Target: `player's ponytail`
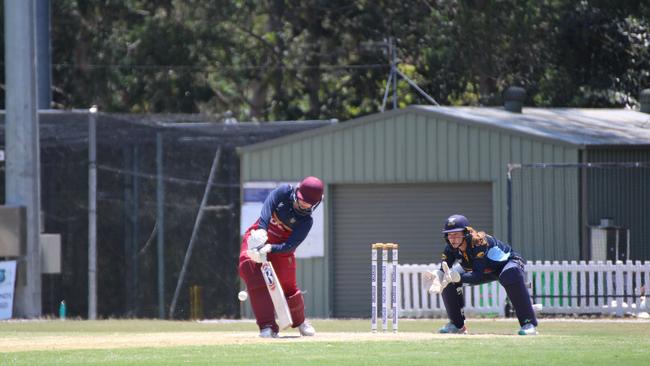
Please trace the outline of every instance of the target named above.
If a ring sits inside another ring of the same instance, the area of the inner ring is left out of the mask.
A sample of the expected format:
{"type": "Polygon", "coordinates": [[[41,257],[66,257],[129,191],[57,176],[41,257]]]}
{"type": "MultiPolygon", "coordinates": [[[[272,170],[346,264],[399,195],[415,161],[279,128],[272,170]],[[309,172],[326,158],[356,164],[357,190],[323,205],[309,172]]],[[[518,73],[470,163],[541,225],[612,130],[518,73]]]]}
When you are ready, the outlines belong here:
{"type": "Polygon", "coordinates": [[[467,232],[466,238],[467,236],[469,238],[468,242],[472,242],[471,243],[472,246],[483,245],[487,245],[488,243],[486,238],[487,234],[486,233],[482,231],[478,232],[474,229],[469,226],[465,228],[467,232]]]}

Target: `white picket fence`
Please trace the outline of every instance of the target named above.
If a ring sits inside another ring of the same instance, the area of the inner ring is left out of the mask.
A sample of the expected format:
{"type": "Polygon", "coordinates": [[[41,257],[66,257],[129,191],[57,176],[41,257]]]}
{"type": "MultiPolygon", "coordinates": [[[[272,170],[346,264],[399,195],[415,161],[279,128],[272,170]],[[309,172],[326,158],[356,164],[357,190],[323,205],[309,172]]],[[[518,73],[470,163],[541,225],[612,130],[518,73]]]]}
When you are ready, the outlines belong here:
{"type": "MultiPolygon", "coordinates": [[[[650,311],[650,307],[646,307],[645,294],[650,291],[650,261],[605,262],[565,261],[538,261],[527,263],[526,267],[531,296],[534,303],[543,305],[542,313],[557,314],[596,314],[613,315],[636,314],[650,311]]],[[[422,285],[422,272],[439,268],[438,264],[420,265],[398,265],[399,278],[398,289],[400,304],[400,317],[417,317],[446,316],[441,295],[430,295],[422,285]]],[[[496,281],[487,284],[464,287],[465,307],[465,314],[481,314],[494,313],[505,316],[506,296],[504,288],[496,281]]]]}

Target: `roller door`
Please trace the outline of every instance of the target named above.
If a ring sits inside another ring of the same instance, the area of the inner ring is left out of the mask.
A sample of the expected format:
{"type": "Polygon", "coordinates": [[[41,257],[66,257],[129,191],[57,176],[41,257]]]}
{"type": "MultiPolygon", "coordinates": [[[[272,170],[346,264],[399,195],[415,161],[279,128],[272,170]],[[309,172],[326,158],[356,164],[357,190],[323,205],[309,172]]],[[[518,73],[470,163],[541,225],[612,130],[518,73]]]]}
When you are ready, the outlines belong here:
{"type": "Polygon", "coordinates": [[[331,198],[333,266],[333,312],[335,317],[357,317],[366,318],[370,316],[370,244],[376,242],[394,242],[400,244],[399,264],[425,264],[439,261],[444,244],[441,232],[444,221],[450,214],[461,213],[468,217],[473,227],[491,233],[493,229],[492,211],[492,183],[436,184],[399,184],[333,185],[330,192],[331,198]]]}

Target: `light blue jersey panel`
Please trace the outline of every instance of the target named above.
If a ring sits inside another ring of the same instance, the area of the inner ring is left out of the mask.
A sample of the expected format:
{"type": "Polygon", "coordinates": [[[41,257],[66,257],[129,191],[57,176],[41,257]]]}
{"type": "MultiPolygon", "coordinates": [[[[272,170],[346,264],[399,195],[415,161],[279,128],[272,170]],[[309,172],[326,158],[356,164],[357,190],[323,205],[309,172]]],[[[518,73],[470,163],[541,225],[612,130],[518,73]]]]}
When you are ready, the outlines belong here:
{"type": "Polygon", "coordinates": [[[495,247],[490,248],[487,253],[487,257],[491,260],[497,262],[504,262],[508,260],[510,256],[510,253],[505,253],[502,249],[497,246],[493,246],[495,247]]]}

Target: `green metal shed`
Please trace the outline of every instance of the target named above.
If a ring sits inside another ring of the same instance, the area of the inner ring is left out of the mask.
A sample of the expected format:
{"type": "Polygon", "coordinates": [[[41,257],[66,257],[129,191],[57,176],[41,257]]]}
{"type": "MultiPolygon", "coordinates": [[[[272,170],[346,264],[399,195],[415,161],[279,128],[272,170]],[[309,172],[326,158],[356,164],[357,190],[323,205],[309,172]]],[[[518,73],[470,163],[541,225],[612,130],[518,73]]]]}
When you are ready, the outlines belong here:
{"type": "MultiPolygon", "coordinates": [[[[297,181],[305,175],[319,176],[326,184],[324,214],[324,256],[298,260],[299,286],[304,289],[308,315],[314,317],[368,317],[370,312],[370,244],[376,242],[394,242],[400,244],[400,263],[429,263],[438,261],[444,243],[440,231],[445,218],[454,213],[465,213],[475,227],[505,240],[508,229],[506,210],[507,179],[506,175],[508,163],[574,163],[588,162],[590,147],[604,151],[613,146],[624,150],[631,146],[644,152],[638,157],[647,158],[650,130],[642,125],[649,119],[647,114],[632,111],[610,110],[552,109],[524,108],[523,113],[511,113],[502,108],[413,106],[403,109],[369,116],[241,148],[241,183],[268,181],[297,181]]],[[[585,222],[582,212],[584,182],[576,171],[554,172],[551,176],[522,171],[523,178],[513,184],[513,247],[529,259],[538,260],[580,259],[585,222]]],[[[637,189],[647,189],[638,181],[637,189]]]]}

